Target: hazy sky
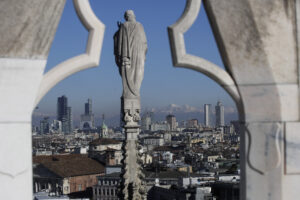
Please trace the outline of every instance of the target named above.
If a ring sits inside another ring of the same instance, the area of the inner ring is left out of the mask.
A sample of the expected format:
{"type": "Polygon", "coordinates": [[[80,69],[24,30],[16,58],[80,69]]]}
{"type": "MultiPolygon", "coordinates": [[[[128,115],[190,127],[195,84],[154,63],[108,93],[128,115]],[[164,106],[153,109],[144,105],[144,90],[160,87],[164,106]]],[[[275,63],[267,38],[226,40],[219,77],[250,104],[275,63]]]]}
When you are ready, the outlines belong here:
{"type": "MultiPolygon", "coordinates": [[[[84,104],[87,98],[93,99],[93,108],[94,112],[99,114],[114,115],[120,111],[120,98],[122,91],[121,79],[114,61],[113,48],[113,35],[117,29],[117,21],[124,21],[123,16],[126,10],[131,9],[135,11],[137,20],[143,24],[147,36],[148,44],[148,52],[146,58],[144,79],[141,89],[141,93],[142,109],[166,106],[170,104],[175,104],[182,105],[186,104],[197,107],[202,107],[204,103],[211,103],[215,105],[217,100],[221,100],[225,106],[236,108],[233,101],[222,88],[213,81],[200,73],[191,70],[179,68],[175,68],[172,66],[169,42],[167,32],[167,27],[175,22],[181,15],[185,6],[185,0],[126,0],[90,0],[92,8],[97,16],[106,26],[105,34],[100,63],[98,67],[86,70],[78,73],[64,80],[57,85],[42,99],[36,112],[40,112],[52,114],[56,114],[56,108],[57,96],[66,95],[69,101],[69,105],[72,106],[74,114],[81,114],[84,110],[84,104]]],[[[48,58],[47,71],[59,63],[67,59],[80,54],[84,52],[88,34],[77,17],[71,0],[67,0],[61,20],[48,58]]],[[[187,52],[192,54],[201,56],[222,67],[223,65],[207,18],[203,6],[196,22],[185,35],[187,52]]]]}

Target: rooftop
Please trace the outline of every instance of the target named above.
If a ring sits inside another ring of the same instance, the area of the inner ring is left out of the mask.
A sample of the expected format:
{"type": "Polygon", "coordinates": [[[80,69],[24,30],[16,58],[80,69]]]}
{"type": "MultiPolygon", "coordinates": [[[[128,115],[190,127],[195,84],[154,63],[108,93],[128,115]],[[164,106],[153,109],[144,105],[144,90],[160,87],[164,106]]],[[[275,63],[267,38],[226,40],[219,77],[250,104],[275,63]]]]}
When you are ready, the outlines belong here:
{"type": "Polygon", "coordinates": [[[103,165],[92,159],[87,157],[87,155],[73,154],[69,154],[71,155],[63,155],[41,156],[34,156],[33,159],[33,163],[36,164],[42,164],[43,166],[59,176],[64,178],[65,177],[70,177],[86,175],[95,174],[100,174],[104,173],[105,169],[103,165]]]}
{"type": "Polygon", "coordinates": [[[97,139],[96,139],[90,142],[90,145],[104,145],[115,144],[119,144],[123,142],[116,140],[108,138],[99,138],[97,139]]]}
{"type": "Polygon", "coordinates": [[[183,177],[198,177],[202,176],[200,174],[190,173],[178,171],[161,171],[157,173],[149,171],[145,171],[144,169],[143,173],[144,172],[146,179],[158,178],[162,179],[166,178],[177,179],[183,177]]]}

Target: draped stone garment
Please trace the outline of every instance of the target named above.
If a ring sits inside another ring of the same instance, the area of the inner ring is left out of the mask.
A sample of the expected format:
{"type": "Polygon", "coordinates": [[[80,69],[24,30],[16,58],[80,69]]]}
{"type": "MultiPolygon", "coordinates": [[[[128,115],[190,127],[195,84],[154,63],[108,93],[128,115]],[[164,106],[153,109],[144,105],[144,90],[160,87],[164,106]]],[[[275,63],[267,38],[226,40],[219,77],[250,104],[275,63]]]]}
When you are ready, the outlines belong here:
{"type": "Polygon", "coordinates": [[[143,26],[139,22],[133,21],[127,21],[123,24],[121,24],[119,30],[115,33],[114,38],[114,51],[116,62],[119,68],[120,74],[123,80],[123,97],[134,97],[132,96],[140,97],[139,93],[144,74],[144,67],[145,57],[147,50],[147,42],[146,37],[143,26]]]}

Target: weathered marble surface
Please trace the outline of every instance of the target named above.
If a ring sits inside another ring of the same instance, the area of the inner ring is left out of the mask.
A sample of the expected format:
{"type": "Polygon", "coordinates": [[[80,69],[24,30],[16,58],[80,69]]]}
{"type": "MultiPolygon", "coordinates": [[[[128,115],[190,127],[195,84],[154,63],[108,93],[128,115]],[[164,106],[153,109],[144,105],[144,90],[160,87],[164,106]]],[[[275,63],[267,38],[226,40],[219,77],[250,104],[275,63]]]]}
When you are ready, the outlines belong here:
{"type": "Polygon", "coordinates": [[[281,144],[283,140],[283,127],[281,123],[266,122],[264,123],[247,123],[245,129],[246,127],[246,134],[249,134],[248,144],[247,148],[252,150],[248,152],[248,159],[249,165],[259,173],[264,174],[276,168],[278,168],[283,161],[281,153],[281,144]]]}
{"type": "Polygon", "coordinates": [[[300,123],[298,122],[288,122],[290,123],[286,123],[285,132],[286,130],[285,145],[285,150],[286,154],[285,163],[285,170],[286,174],[296,174],[300,175],[300,127],[300,123]]]}
{"type": "Polygon", "coordinates": [[[46,64],[46,60],[34,60],[14,58],[0,58],[0,111],[0,131],[1,135],[0,146],[0,156],[1,160],[0,165],[0,185],[2,189],[0,195],[0,199],[25,199],[27,200],[32,199],[32,158],[31,131],[31,123],[32,111],[34,107],[34,103],[41,80],[43,76],[43,72],[46,64]]]}
{"type": "Polygon", "coordinates": [[[295,10],[294,1],[289,1],[275,0],[271,1],[265,0],[264,1],[258,0],[229,0],[223,1],[215,0],[203,1],[215,36],[220,50],[222,58],[226,67],[231,73],[238,85],[253,84],[269,84],[292,83],[297,83],[298,79],[297,74],[297,53],[295,33],[295,10]]]}
{"type": "Polygon", "coordinates": [[[0,2],[0,16],[1,20],[0,25],[0,94],[0,131],[2,135],[0,143],[0,185],[2,189],[0,195],[0,199],[13,200],[17,199],[32,200],[32,165],[31,122],[32,112],[36,102],[45,95],[47,91],[57,83],[71,74],[90,67],[98,66],[104,31],[104,26],[95,16],[90,7],[88,0],[73,0],[81,20],[91,33],[87,45],[87,53],[65,62],[59,67],[55,67],[54,72],[47,73],[46,79],[43,74],[47,59],[49,50],[54,37],[55,32],[65,4],[65,0],[24,0],[20,1],[16,0],[4,0],[0,2]],[[39,90],[41,82],[43,87],[39,90]],[[72,67],[64,69],[68,65],[72,67]]]}
{"type": "Polygon", "coordinates": [[[224,1],[214,0],[203,1],[226,69],[225,77],[220,76],[224,71],[216,70],[211,66],[199,61],[204,58],[187,58],[188,52],[185,52],[183,33],[187,31],[194,22],[200,8],[201,1],[195,0],[187,0],[185,11],[179,20],[169,28],[169,37],[174,65],[189,68],[203,73],[219,83],[234,99],[238,108],[243,131],[241,137],[241,199],[253,200],[260,199],[276,200],[289,199],[298,199],[297,186],[300,181],[300,176],[297,171],[299,170],[297,158],[291,155],[299,153],[295,147],[298,141],[299,130],[292,123],[299,124],[299,87],[300,55],[299,51],[300,31],[300,1],[264,0],[228,0],[224,1]],[[237,96],[233,90],[239,91],[237,96]],[[294,145],[289,146],[292,139],[294,145]],[[235,84],[229,84],[228,79],[235,84]],[[214,70],[216,74],[209,73],[214,70]],[[289,170],[290,174],[286,174],[289,170]]]}
{"type": "MultiPolygon", "coordinates": [[[[241,97],[243,110],[239,118],[245,122],[249,130],[245,138],[245,146],[241,146],[241,161],[247,164],[240,169],[244,171],[245,183],[242,183],[241,194],[241,199],[287,199],[283,190],[285,179],[283,171],[285,167],[284,137],[284,123],[288,121],[299,121],[299,99],[297,49],[297,41],[295,33],[296,26],[295,21],[295,8],[294,1],[288,1],[274,0],[270,1],[250,0],[239,1],[233,0],[224,1],[210,0],[204,2],[207,13],[210,21],[225,65],[235,81],[241,97]],[[281,128],[276,129],[276,124],[280,124],[281,128]]],[[[288,199],[298,198],[290,195],[288,199]]]]}
{"type": "Polygon", "coordinates": [[[32,111],[34,107],[34,103],[41,80],[42,80],[44,69],[46,65],[46,60],[35,60],[14,58],[0,58],[0,92],[1,96],[0,101],[0,122],[31,122],[31,117],[32,111]]]}
{"type": "Polygon", "coordinates": [[[32,163],[31,126],[31,122],[26,123],[22,123],[14,122],[6,123],[0,122],[0,131],[1,135],[0,146],[0,156],[1,160],[0,165],[0,186],[1,188],[0,199],[11,200],[15,200],[19,199],[30,200],[32,199],[32,163]]]}
{"type": "Polygon", "coordinates": [[[1,37],[0,44],[0,57],[36,59],[46,59],[48,55],[51,44],[65,4],[65,0],[14,0],[0,0],[0,33],[1,37]]]}
{"type": "Polygon", "coordinates": [[[138,200],[146,199],[145,186],[143,180],[144,177],[141,169],[141,160],[138,151],[138,136],[140,132],[140,124],[139,126],[141,108],[140,97],[140,89],[144,74],[144,66],[147,49],[147,45],[146,36],[142,25],[137,21],[133,11],[131,10],[127,10],[124,15],[126,21],[123,25],[120,22],[118,31],[114,34],[114,50],[115,60],[118,67],[122,79],[123,91],[121,99],[121,109],[122,119],[124,123],[123,129],[124,128],[126,140],[123,143],[123,159],[122,161],[123,165],[122,169],[121,196],[120,194],[121,199],[138,200]],[[132,34],[127,34],[129,32],[132,34]]]}
{"type": "Polygon", "coordinates": [[[245,116],[245,121],[249,122],[253,122],[288,121],[299,121],[299,107],[298,88],[298,84],[271,84],[269,85],[261,84],[259,85],[239,85],[238,87],[243,101],[245,116]]]}

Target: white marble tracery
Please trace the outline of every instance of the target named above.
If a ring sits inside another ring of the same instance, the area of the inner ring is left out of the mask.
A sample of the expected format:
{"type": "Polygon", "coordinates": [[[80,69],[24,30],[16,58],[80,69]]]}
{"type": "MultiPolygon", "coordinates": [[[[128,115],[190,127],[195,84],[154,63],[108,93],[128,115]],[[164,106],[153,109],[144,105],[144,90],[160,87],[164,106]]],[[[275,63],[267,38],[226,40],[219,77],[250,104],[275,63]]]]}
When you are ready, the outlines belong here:
{"type": "Polygon", "coordinates": [[[0,32],[1,37],[0,42],[1,47],[0,54],[0,131],[1,135],[0,146],[0,185],[1,189],[0,198],[8,200],[21,199],[28,200],[32,199],[32,193],[33,189],[32,180],[31,120],[33,108],[39,101],[55,84],[74,73],[92,67],[98,66],[100,58],[105,26],[97,18],[90,7],[89,0],[74,0],[76,11],[81,21],[89,32],[89,37],[85,53],[70,59],[58,65],[44,75],[43,74],[45,68],[50,47],[65,4],[65,0],[25,0],[21,2],[17,0],[2,0],[0,4],[1,25],[0,32]]]}
{"type": "Polygon", "coordinates": [[[231,96],[238,105],[241,103],[240,96],[236,87],[236,85],[230,74],[215,64],[203,58],[199,57],[186,53],[185,43],[184,38],[184,33],[189,30],[194,23],[199,13],[201,4],[201,0],[187,0],[186,6],[184,12],[179,20],[174,24],[168,27],[168,30],[173,61],[173,65],[177,67],[183,67],[191,69],[202,73],[214,80],[222,86],[231,96]]]}
{"type": "MultiPolygon", "coordinates": [[[[183,35],[194,22],[199,12],[201,0],[187,0],[186,8],[181,18],[173,25],[169,27],[169,35],[174,65],[191,69],[205,74],[221,85],[232,97],[235,101],[239,110],[242,124],[247,131],[242,135],[241,148],[241,162],[242,172],[241,199],[268,199],[272,200],[293,199],[298,199],[300,176],[299,148],[300,144],[299,99],[300,55],[299,51],[300,39],[300,1],[296,0],[285,1],[279,0],[266,1],[258,0],[208,0],[204,1],[211,24],[227,71],[204,59],[186,53],[183,35]]],[[[80,19],[89,32],[89,38],[85,53],[70,59],[60,64],[43,76],[43,72],[52,40],[62,11],[65,0],[22,0],[2,0],[0,8],[0,16],[2,20],[0,28],[0,67],[0,133],[5,134],[0,141],[0,186],[1,190],[0,199],[32,199],[31,144],[31,117],[32,109],[47,92],[57,83],[73,73],[98,65],[102,46],[104,31],[104,25],[97,19],[90,6],[88,0],[74,0],[75,8],[80,19]],[[17,37],[18,31],[23,31],[22,37],[17,37]],[[12,143],[18,145],[14,150],[12,143]],[[15,15],[16,9],[20,15],[15,15]],[[11,19],[15,25],[11,26],[11,19]],[[24,100],[21,104],[19,99],[24,100]]]]}
{"type": "Polygon", "coordinates": [[[300,1],[296,0],[289,1],[231,0],[224,1],[208,0],[203,0],[225,67],[226,71],[200,57],[192,56],[186,53],[183,35],[194,22],[199,12],[201,0],[187,0],[185,11],[179,20],[173,25],[168,28],[173,62],[175,66],[188,68],[205,74],[217,82],[232,96],[238,107],[242,129],[241,142],[241,168],[242,172],[241,193],[241,199],[297,199],[296,186],[300,179],[299,175],[300,171],[299,162],[297,158],[299,142],[299,108],[299,82],[300,64],[299,41],[300,1]]]}
{"type": "Polygon", "coordinates": [[[105,29],[105,25],[97,18],[92,9],[90,5],[89,0],[73,0],[77,15],[84,26],[89,32],[89,35],[85,53],[69,59],[59,64],[52,69],[44,75],[38,94],[36,101],[36,105],[46,93],[59,82],[71,75],[77,72],[93,67],[97,67],[99,64],[105,29]]]}

